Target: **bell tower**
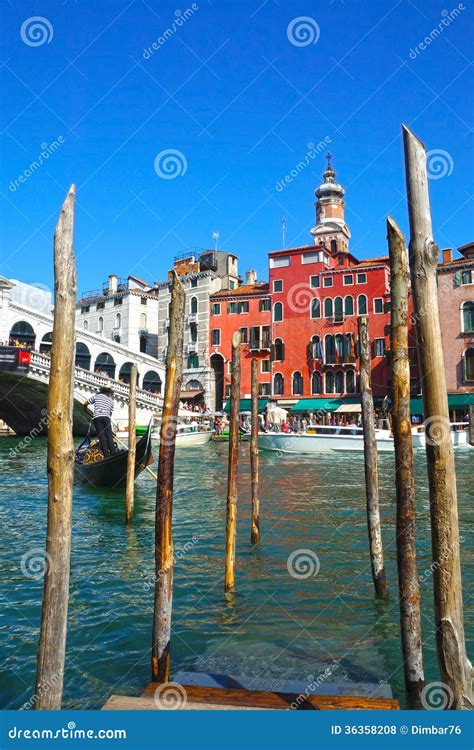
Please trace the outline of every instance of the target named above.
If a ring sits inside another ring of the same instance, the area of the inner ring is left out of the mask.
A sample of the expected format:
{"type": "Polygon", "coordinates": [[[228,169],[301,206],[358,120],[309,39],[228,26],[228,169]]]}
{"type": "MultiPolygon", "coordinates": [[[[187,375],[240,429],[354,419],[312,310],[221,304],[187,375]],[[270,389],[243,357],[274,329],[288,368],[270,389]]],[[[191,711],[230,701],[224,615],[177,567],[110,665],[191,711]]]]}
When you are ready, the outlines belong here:
{"type": "Polygon", "coordinates": [[[316,211],[316,225],[310,230],[316,245],[323,244],[331,253],[348,252],[349,248],[350,231],[345,222],[344,213],[344,188],[336,182],[336,174],[331,163],[332,155],[328,152],[326,156],[327,162],[327,167],[323,173],[323,182],[315,191],[316,201],[315,205],[316,211]]]}

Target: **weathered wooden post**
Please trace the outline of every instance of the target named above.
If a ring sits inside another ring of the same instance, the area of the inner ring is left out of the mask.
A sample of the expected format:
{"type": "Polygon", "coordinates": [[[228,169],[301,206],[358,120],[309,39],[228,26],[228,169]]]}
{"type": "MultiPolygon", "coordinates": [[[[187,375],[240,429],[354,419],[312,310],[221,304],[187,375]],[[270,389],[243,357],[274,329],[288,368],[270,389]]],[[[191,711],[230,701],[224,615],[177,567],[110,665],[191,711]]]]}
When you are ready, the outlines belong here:
{"type": "Polygon", "coordinates": [[[260,537],[260,512],[259,489],[259,465],[258,442],[259,419],[258,414],[258,359],[254,357],[251,362],[251,428],[250,451],[251,485],[252,507],[251,530],[251,544],[259,543],[260,537]]]}
{"type": "Polygon", "coordinates": [[[174,271],[171,293],[165,387],[160,435],[155,525],[155,588],[152,643],[152,680],[162,682],[169,681],[173,575],[172,506],[173,496],[174,464],[177,423],[182,376],[185,299],[185,292],[177,275],[174,271]]]}
{"type": "Polygon", "coordinates": [[[75,358],[75,304],[77,288],[75,256],[73,246],[75,189],[73,184],[63,205],[54,236],[54,277],[55,281],[54,314],[48,399],[48,508],[46,553],[42,612],[37,665],[35,697],[35,709],[56,710],[61,708],[63,688],[69,589],[73,488],[74,448],[72,428],[74,362],[75,358]]]}
{"type": "Polygon", "coordinates": [[[469,443],[474,446],[474,405],[470,404],[472,405],[469,405],[469,443]]]}
{"type": "Polygon", "coordinates": [[[129,394],[128,425],[128,449],[127,468],[126,491],[126,523],[130,523],[133,517],[134,499],[135,466],[136,450],[136,396],[137,368],[136,364],[132,364],[130,373],[129,394]]]}
{"type": "Polygon", "coordinates": [[[397,505],[396,522],[397,560],[400,604],[401,636],[405,683],[410,708],[421,708],[421,696],[424,685],[420,601],[420,587],[417,569],[415,528],[416,522],[416,499],[413,469],[413,450],[410,413],[410,365],[408,353],[408,314],[409,276],[408,261],[404,236],[392,218],[387,217],[387,226],[391,276],[391,342],[392,386],[392,428],[394,436],[395,458],[395,474],[397,505]]]}
{"type": "Polygon", "coordinates": [[[372,574],[376,598],[384,599],[388,597],[388,587],[385,571],[380,517],[377,451],[375,432],[375,420],[374,407],[371,386],[371,356],[367,317],[363,316],[358,318],[358,325],[360,356],[360,384],[364,445],[368,532],[372,574]]]}
{"type": "Polygon", "coordinates": [[[430,502],[436,635],[438,660],[441,677],[451,694],[450,708],[472,708],[472,667],[467,656],[463,620],[463,610],[456,481],[453,446],[451,442],[447,392],[439,318],[437,291],[437,267],[439,250],[433,238],[428,188],[425,147],[407,127],[403,126],[406,177],[410,234],[409,254],[413,297],[417,323],[417,347],[423,394],[430,502]]]}
{"type": "Polygon", "coordinates": [[[226,542],[225,565],[225,592],[233,591],[235,585],[235,557],[236,535],[237,493],[237,474],[239,434],[240,388],[240,352],[241,336],[240,332],[234,332],[232,339],[232,372],[230,406],[228,481],[226,515],[226,542]]]}

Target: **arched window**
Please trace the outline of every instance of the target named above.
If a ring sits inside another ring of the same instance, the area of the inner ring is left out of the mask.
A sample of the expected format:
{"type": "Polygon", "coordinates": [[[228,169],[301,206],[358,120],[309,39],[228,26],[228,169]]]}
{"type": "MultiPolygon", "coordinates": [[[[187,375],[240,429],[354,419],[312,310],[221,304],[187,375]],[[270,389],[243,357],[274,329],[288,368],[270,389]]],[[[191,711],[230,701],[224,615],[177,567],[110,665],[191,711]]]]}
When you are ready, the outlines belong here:
{"type": "Polygon", "coordinates": [[[326,298],[324,301],[324,317],[329,318],[333,316],[333,300],[330,298],[326,298]]]}
{"type": "Polygon", "coordinates": [[[277,302],[274,304],[273,311],[273,318],[274,322],[279,322],[283,321],[283,305],[281,302],[277,302]]]}
{"type": "Polygon", "coordinates": [[[277,338],[274,343],[274,361],[284,361],[284,344],[282,340],[283,339],[277,338]]]}
{"type": "Polygon", "coordinates": [[[315,360],[323,360],[323,355],[322,348],[320,338],[318,335],[314,335],[311,339],[310,346],[310,359],[315,360]]]}
{"type": "Polygon", "coordinates": [[[321,317],[321,303],[319,298],[315,296],[312,300],[311,305],[311,318],[313,319],[317,319],[321,317]]]}
{"type": "Polygon", "coordinates": [[[341,334],[336,334],[335,339],[336,358],[336,362],[339,363],[344,361],[344,336],[341,334]]]}
{"type": "Polygon", "coordinates": [[[84,320],[83,323],[83,329],[86,331],[88,331],[89,327],[89,324],[87,320],[84,320]]]}
{"type": "Polygon", "coordinates": [[[325,364],[335,364],[336,360],[336,354],[335,339],[333,335],[327,335],[325,338],[325,364]]]}
{"type": "Polygon", "coordinates": [[[301,372],[297,371],[293,373],[292,384],[292,395],[303,395],[303,377],[301,372]]]}
{"type": "Polygon", "coordinates": [[[353,297],[351,296],[346,296],[344,302],[344,312],[346,316],[352,316],[354,313],[354,304],[353,297]]]}
{"type": "Polygon", "coordinates": [[[154,371],[148,371],[145,375],[143,379],[142,388],[147,391],[154,393],[160,393],[162,386],[162,381],[158,373],[154,371]]]}
{"type": "Polygon", "coordinates": [[[34,348],[36,339],[36,335],[32,326],[27,321],[20,321],[15,323],[11,329],[8,337],[14,341],[18,341],[20,345],[25,345],[34,348]]]}
{"type": "Polygon", "coordinates": [[[359,295],[358,300],[358,315],[367,315],[367,299],[366,295],[359,295]]]}
{"type": "Polygon", "coordinates": [[[197,297],[193,296],[190,301],[190,310],[191,314],[196,314],[198,310],[198,301],[197,297]]]}
{"type": "Polygon", "coordinates": [[[474,301],[466,301],[461,304],[462,316],[462,333],[470,333],[474,332],[474,301]]]}
{"type": "Polygon", "coordinates": [[[311,391],[312,395],[321,394],[322,392],[322,380],[321,373],[317,371],[313,371],[311,378],[311,391]]]}
{"type": "Polygon", "coordinates": [[[335,322],[342,322],[343,318],[343,298],[341,297],[336,297],[334,301],[334,318],[335,322]]]}
{"type": "Polygon", "coordinates": [[[463,355],[464,369],[464,379],[466,382],[470,382],[474,381],[474,347],[468,347],[465,351],[463,355]]]}
{"type": "MultiPolygon", "coordinates": [[[[125,362],[121,367],[119,373],[119,380],[125,383],[129,384],[130,382],[131,370],[133,362],[125,362]]],[[[137,373],[136,379],[137,381],[137,387],[139,378],[138,371],[137,373]]]]}
{"type": "Polygon", "coordinates": [[[346,374],[346,392],[349,393],[355,393],[356,391],[356,386],[355,371],[353,370],[348,370],[346,374]]]}
{"type": "Polygon", "coordinates": [[[121,314],[119,313],[117,313],[115,317],[115,327],[119,329],[121,326],[121,314]]]}
{"type": "Polygon", "coordinates": [[[325,373],[325,392],[329,394],[335,393],[334,392],[334,375],[332,371],[329,371],[325,373]]]}
{"type": "Polygon", "coordinates": [[[85,370],[90,370],[91,355],[88,348],[85,344],[81,342],[77,342],[76,347],[75,361],[75,365],[85,370]]]}
{"type": "Polygon", "coordinates": [[[97,333],[102,333],[103,331],[103,317],[99,317],[98,319],[97,326],[97,333]]]}
{"type": "Polygon", "coordinates": [[[338,393],[343,393],[344,391],[344,373],[342,370],[338,370],[335,374],[335,392],[338,393]]]}
{"type": "Polygon", "coordinates": [[[333,239],[331,239],[330,244],[331,250],[333,253],[337,252],[337,240],[333,239]]]}
{"type": "Polygon", "coordinates": [[[284,379],[282,373],[275,373],[273,380],[273,391],[274,395],[281,396],[284,394],[284,379]]]}
{"type": "Polygon", "coordinates": [[[94,372],[105,375],[111,378],[115,377],[116,364],[113,358],[109,353],[103,352],[97,356],[94,367],[94,372]]]}
{"type": "Polygon", "coordinates": [[[140,318],[140,329],[145,331],[146,329],[147,331],[147,316],[145,313],[141,313],[140,318]]]}
{"type": "Polygon", "coordinates": [[[50,352],[52,344],[52,332],[48,332],[42,337],[39,349],[40,353],[48,354],[50,352]]]}

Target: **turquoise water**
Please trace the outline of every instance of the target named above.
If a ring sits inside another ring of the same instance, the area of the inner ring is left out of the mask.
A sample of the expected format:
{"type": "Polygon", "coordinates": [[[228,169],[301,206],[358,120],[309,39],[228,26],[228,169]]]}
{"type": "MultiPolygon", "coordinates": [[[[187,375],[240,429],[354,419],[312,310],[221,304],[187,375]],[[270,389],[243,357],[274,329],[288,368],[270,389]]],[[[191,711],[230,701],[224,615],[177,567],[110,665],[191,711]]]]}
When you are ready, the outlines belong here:
{"type": "MultiPolygon", "coordinates": [[[[392,596],[388,603],[374,602],[367,547],[362,455],[350,454],[303,458],[261,453],[261,544],[250,546],[250,506],[248,444],[241,444],[236,593],[232,600],[223,597],[227,444],[211,445],[178,451],[175,474],[174,531],[176,555],[173,621],[172,668],[284,679],[313,680],[329,668],[330,681],[390,682],[396,696],[403,700],[403,677],[399,639],[395,538],[393,457],[385,454],[380,457],[381,498],[387,571],[392,596]],[[319,559],[319,573],[306,578],[292,578],[287,569],[288,556],[304,548],[319,559]]],[[[137,481],[135,514],[132,526],[125,528],[123,491],[95,491],[77,484],[74,499],[73,542],[64,708],[99,708],[112,693],[139,694],[149,680],[154,562],[153,558],[155,481],[146,473],[137,481]]],[[[35,549],[42,555],[45,542],[47,488],[45,440],[39,438],[13,456],[18,439],[0,439],[0,518],[1,522],[0,573],[2,604],[0,615],[0,708],[21,708],[33,695],[42,585],[34,576],[35,549]]],[[[422,453],[417,459],[419,571],[429,570],[422,585],[425,668],[428,682],[439,679],[435,660],[426,467],[422,453]]],[[[473,599],[473,485],[474,449],[456,450],[462,548],[466,632],[472,643],[473,599]]]]}

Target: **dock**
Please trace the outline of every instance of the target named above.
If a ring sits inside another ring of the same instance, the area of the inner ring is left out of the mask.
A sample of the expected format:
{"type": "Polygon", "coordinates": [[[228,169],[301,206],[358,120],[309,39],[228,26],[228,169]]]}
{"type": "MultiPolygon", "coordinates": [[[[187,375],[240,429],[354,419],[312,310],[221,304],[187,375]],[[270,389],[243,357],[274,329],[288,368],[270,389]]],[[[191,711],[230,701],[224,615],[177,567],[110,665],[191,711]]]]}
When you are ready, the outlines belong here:
{"type": "Polygon", "coordinates": [[[399,702],[391,697],[391,689],[387,686],[380,687],[374,685],[334,684],[318,687],[311,693],[299,683],[283,683],[276,690],[250,689],[242,686],[251,682],[248,678],[236,678],[223,675],[194,675],[190,673],[178,673],[174,682],[166,683],[150,682],[140,696],[111,695],[101,710],[400,710],[399,702]],[[356,691],[361,694],[346,694],[351,691],[356,691]],[[319,690],[325,690],[327,694],[322,694],[319,690]],[[206,684],[195,684],[198,681],[206,684]]]}

